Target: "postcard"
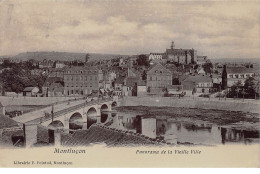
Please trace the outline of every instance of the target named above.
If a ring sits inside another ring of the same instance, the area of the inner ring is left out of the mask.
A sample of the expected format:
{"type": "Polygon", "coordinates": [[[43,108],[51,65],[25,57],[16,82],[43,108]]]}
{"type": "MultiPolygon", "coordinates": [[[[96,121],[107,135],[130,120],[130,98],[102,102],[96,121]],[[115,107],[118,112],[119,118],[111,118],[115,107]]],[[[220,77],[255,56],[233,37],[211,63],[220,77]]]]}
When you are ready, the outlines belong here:
{"type": "Polygon", "coordinates": [[[25,168],[75,168],[79,167],[116,168],[121,167],[150,168],[181,167],[185,168],[196,167],[248,167],[253,168],[260,167],[260,104],[259,100],[260,64],[260,1],[185,1],[163,0],[104,0],[100,1],[84,0],[0,0],[0,167],[25,168]]]}

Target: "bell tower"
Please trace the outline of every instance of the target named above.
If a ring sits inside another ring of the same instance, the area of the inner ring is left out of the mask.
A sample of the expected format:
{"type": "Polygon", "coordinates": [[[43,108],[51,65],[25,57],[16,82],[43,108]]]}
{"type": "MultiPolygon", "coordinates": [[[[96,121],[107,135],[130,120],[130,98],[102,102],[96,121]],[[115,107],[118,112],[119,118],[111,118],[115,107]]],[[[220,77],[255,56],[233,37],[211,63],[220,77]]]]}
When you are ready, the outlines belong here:
{"type": "Polygon", "coordinates": [[[174,49],[175,48],[174,41],[172,41],[171,44],[171,49],[174,49]]]}

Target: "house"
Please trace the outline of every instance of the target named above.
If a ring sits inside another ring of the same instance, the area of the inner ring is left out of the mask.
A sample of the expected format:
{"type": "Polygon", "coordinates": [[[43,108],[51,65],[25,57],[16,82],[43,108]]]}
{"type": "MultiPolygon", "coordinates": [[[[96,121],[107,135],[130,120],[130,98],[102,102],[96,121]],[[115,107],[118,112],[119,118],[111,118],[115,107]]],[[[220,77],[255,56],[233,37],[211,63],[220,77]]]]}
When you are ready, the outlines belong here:
{"type": "Polygon", "coordinates": [[[199,67],[194,71],[198,74],[201,75],[205,75],[206,73],[204,69],[205,68],[199,67]]]}
{"type": "Polygon", "coordinates": [[[123,81],[125,81],[125,77],[119,76],[121,77],[118,77],[115,81],[115,86],[114,90],[118,91],[122,91],[123,86],[125,82],[123,81]]]}
{"type": "Polygon", "coordinates": [[[206,63],[207,63],[208,59],[207,56],[197,56],[197,62],[195,62],[199,65],[202,65],[206,63]]]}
{"type": "Polygon", "coordinates": [[[122,91],[124,92],[122,93],[127,92],[129,96],[137,96],[137,84],[140,79],[139,77],[127,77],[125,80],[125,85],[124,85],[126,88],[123,87],[123,90],[127,89],[125,90],[127,91],[122,91]]]}
{"type": "Polygon", "coordinates": [[[172,84],[172,72],[164,67],[162,64],[158,63],[150,68],[151,69],[147,71],[147,88],[163,88],[167,87],[167,86],[172,84]]]}
{"type": "Polygon", "coordinates": [[[67,68],[64,72],[64,79],[65,95],[85,95],[90,94],[95,90],[99,91],[99,89],[105,87],[103,86],[104,84],[103,71],[95,67],[87,67],[89,68],[83,67],[70,67],[72,68],[67,68]]]}
{"type": "Polygon", "coordinates": [[[39,93],[39,88],[37,87],[26,87],[23,91],[23,96],[26,96],[33,97],[37,96],[38,91],[39,93]]]}
{"type": "Polygon", "coordinates": [[[214,84],[221,84],[222,82],[222,77],[221,76],[216,74],[212,74],[211,77],[214,84]]]}
{"type": "Polygon", "coordinates": [[[167,91],[168,95],[179,95],[183,94],[183,85],[168,85],[167,87],[167,91]]]}
{"type": "Polygon", "coordinates": [[[142,80],[139,80],[137,83],[137,96],[144,96],[148,93],[147,92],[146,82],[142,80]]]}
{"type": "Polygon", "coordinates": [[[61,83],[63,87],[64,85],[64,80],[62,76],[62,78],[60,77],[50,77],[48,76],[45,82],[42,87],[42,90],[43,96],[49,97],[48,96],[49,87],[54,83],[61,83]]]}
{"type": "Polygon", "coordinates": [[[150,63],[150,64],[159,63],[157,62],[166,63],[167,59],[166,53],[150,53],[149,57],[150,63]]]}
{"type": "Polygon", "coordinates": [[[56,96],[63,96],[64,94],[64,86],[63,84],[58,82],[53,82],[55,83],[52,83],[48,89],[48,96],[53,96],[51,97],[56,96]]]}
{"type": "Polygon", "coordinates": [[[49,68],[53,67],[54,62],[51,60],[44,59],[43,61],[39,62],[39,68],[49,68]]]}
{"type": "Polygon", "coordinates": [[[149,58],[149,60],[155,60],[153,59],[161,60],[166,58],[166,54],[164,53],[150,53],[149,58]]]}
{"type": "Polygon", "coordinates": [[[127,77],[134,77],[141,78],[141,73],[136,70],[132,68],[128,68],[127,71],[127,77]]]}
{"type": "Polygon", "coordinates": [[[56,63],[55,61],[55,68],[64,68],[65,66],[65,64],[61,62],[57,61],[56,63]]]}
{"type": "Polygon", "coordinates": [[[244,82],[250,77],[253,77],[258,74],[259,74],[259,70],[258,68],[254,68],[238,67],[228,67],[226,68],[227,76],[227,86],[230,87],[235,84],[239,82],[240,81],[244,86],[244,82]]]}
{"type": "Polygon", "coordinates": [[[31,70],[31,75],[39,75],[37,76],[43,75],[47,75],[48,74],[48,70],[44,69],[35,69],[31,70]]]}
{"type": "Polygon", "coordinates": [[[197,94],[203,93],[207,93],[207,94],[211,92],[211,88],[213,87],[213,83],[211,77],[207,76],[198,75],[192,76],[194,75],[191,75],[189,76],[181,82],[181,85],[183,85],[183,89],[186,93],[187,95],[191,95],[195,93],[199,93],[197,94]]]}

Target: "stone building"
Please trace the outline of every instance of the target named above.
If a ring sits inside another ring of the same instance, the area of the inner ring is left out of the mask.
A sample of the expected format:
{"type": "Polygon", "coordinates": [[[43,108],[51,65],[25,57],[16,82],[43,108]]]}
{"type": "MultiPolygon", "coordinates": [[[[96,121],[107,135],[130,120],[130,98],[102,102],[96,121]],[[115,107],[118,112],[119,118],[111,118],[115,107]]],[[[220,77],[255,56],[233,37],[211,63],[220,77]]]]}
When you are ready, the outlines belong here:
{"type": "Polygon", "coordinates": [[[64,81],[65,95],[83,95],[90,94],[94,91],[99,91],[99,90],[103,85],[103,74],[102,70],[100,70],[94,67],[71,67],[73,68],[69,68],[64,71],[64,81]]]}
{"type": "Polygon", "coordinates": [[[213,83],[212,78],[208,76],[198,75],[192,76],[194,75],[190,75],[181,82],[181,85],[183,85],[183,90],[187,93],[185,94],[191,95],[193,91],[193,93],[204,93],[208,94],[212,92],[213,83]]]}
{"type": "Polygon", "coordinates": [[[148,69],[147,76],[147,88],[163,88],[167,87],[167,86],[172,84],[172,75],[171,71],[165,68],[162,64],[159,63],[155,65],[149,70],[148,69]]]}
{"type": "Polygon", "coordinates": [[[240,81],[243,86],[244,84],[244,83],[249,77],[253,77],[258,74],[259,74],[259,69],[255,68],[238,67],[228,67],[226,68],[227,74],[227,87],[230,87],[240,81]]]}
{"type": "Polygon", "coordinates": [[[172,62],[176,62],[182,64],[190,64],[190,63],[194,64],[197,60],[197,51],[193,49],[176,49],[173,41],[170,49],[166,49],[166,55],[168,60],[172,62]]]}

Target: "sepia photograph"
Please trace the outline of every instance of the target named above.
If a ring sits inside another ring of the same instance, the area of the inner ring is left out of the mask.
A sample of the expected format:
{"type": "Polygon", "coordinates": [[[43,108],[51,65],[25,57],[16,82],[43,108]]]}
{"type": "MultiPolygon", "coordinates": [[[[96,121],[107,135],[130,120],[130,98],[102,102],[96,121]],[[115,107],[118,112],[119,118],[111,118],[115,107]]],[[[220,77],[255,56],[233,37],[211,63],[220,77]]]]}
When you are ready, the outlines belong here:
{"type": "Polygon", "coordinates": [[[41,167],[57,168],[62,167],[223,167],[260,167],[260,15],[260,1],[210,1],[142,0],[103,0],[99,1],[87,0],[0,0],[0,167],[28,168],[41,167]]]}

